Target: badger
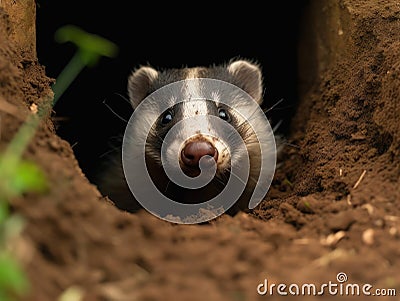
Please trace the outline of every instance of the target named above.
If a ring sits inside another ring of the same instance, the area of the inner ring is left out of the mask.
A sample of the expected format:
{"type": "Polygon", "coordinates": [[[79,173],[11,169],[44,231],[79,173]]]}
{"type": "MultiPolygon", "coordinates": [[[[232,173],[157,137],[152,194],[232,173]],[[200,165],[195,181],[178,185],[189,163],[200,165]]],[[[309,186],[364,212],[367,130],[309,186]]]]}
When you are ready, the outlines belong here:
{"type": "MultiPolygon", "coordinates": [[[[249,121],[242,117],[239,110],[251,105],[245,100],[241,100],[236,108],[228,105],[218,100],[219,91],[211,91],[215,98],[192,101],[185,100],[174,104],[161,112],[157,112],[158,117],[151,127],[146,137],[144,154],[147,170],[153,182],[159,191],[168,198],[183,204],[200,204],[217,196],[223,190],[231,176],[232,165],[240,165],[243,161],[243,148],[232,146],[229,140],[231,135],[222,138],[218,136],[218,128],[213,135],[207,135],[200,129],[213,127],[213,123],[199,122],[193,126],[200,128],[194,134],[180,139],[178,147],[172,148],[177,162],[173,168],[180,169],[186,176],[194,178],[199,176],[201,172],[201,165],[213,167],[215,172],[211,181],[205,186],[195,189],[190,189],[179,185],[170,180],[163,166],[161,158],[161,150],[168,134],[174,126],[183,120],[197,116],[203,116],[217,118],[227,123],[235,129],[244,143],[247,152],[250,168],[244,190],[232,206],[226,210],[228,214],[234,215],[240,211],[249,211],[249,200],[259,180],[263,143],[256,134],[256,130],[267,133],[266,123],[255,120],[249,121]]],[[[263,78],[260,65],[254,61],[247,59],[232,59],[227,63],[218,65],[163,69],[157,70],[151,66],[141,66],[135,69],[130,75],[127,82],[127,90],[130,102],[135,112],[147,97],[152,95],[161,88],[180,81],[195,79],[211,79],[225,82],[235,86],[251,97],[260,107],[263,102],[263,78]]],[[[118,208],[130,212],[135,212],[142,208],[129,187],[124,172],[121,157],[121,147],[118,152],[114,153],[101,172],[98,182],[99,188],[103,195],[107,195],[118,208]]],[[[140,123],[135,123],[133,132],[140,133],[145,127],[140,123]]],[[[201,89],[202,87],[190,84],[181,89],[201,89]]],[[[267,151],[272,150],[275,144],[268,145],[267,151]]],[[[150,109],[141,114],[153,114],[150,109]]],[[[135,154],[131,154],[131,158],[135,158],[135,154]]],[[[130,138],[135,140],[135,134],[130,138]]],[[[134,177],[141,178],[140,174],[134,177]]]]}

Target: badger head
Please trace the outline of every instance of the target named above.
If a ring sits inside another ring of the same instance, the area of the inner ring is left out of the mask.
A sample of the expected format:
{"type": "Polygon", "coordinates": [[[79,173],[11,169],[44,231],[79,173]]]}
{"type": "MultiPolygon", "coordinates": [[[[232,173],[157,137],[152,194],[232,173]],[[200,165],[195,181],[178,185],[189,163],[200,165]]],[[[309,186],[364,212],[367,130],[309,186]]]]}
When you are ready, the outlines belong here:
{"type": "MultiPolygon", "coordinates": [[[[257,165],[260,155],[260,146],[252,126],[257,126],[257,120],[250,122],[240,112],[254,108],[247,99],[237,95],[232,95],[232,105],[228,105],[220,99],[223,94],[218,85],[207,87],[199,79],[213,79],[229,83],[239,88],[260,106],[263,94],[262,74],[259,65],[247,60],[236,60],[223,65],[203,67],[157,70],[149,66],[143,66],[133,71],[128,80],[128,92],[131,103],[135,110],[144,100],[160,88],[179,81],[184,81],[180,93],[181,101],[177,101],[176,96],[171,94],[161,99],[154,99],[145,114],[149,115],[148,120],[157,120],[152,123],[146,142],[146,158],[149,166],[156,178],[162,168],[161,150],[168,135],[178,123],[184,120],[192,120],[175,132],[166,150],[169,158],[176,158],[176,168],[180,168],[188,177],[197,177],[204,168],[216,166],[214,188],[222,189],[229,178],[232,164],[239,164],[243,157],[249,154],[251,167],[248,189],[255,185],[259,172],[257,165]],[[215,117],[227,123],[239,134],[249,152],[244,155],[233,135],[222,133],[222,129],[215,126],[215,117]],[[207,95],[207,97],[196,97],[196,95],[207,95]]],[[[144,122],[135,125],[135,132],[140,133],[144,122]]],[[[168,187],[169,181],[165,180],[163,185],[168,187]]],[[[247,116],[251,116],[251,112],[247,112],[247,116]]]]}

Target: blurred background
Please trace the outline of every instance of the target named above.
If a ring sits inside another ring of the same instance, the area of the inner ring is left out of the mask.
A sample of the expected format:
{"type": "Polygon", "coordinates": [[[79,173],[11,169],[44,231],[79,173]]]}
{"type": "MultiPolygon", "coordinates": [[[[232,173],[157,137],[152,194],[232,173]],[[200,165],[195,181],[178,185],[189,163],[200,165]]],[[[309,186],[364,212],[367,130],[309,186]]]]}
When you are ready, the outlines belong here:
{"type": "Polygon", "coordinates": [[[148,64],[156,68],[205,66],[227,62],[233,58],[247,58],[257,61],[262,67],[265,89],[264,108],[271,107],[282,98],[283,100],[275,109],[268,112],[272,126],[282,119],[282,124],[278,130],[281,134],[288,135],[289,125],[297,103],[297,41],[300,18],[307,1],[279,2],[253,4],[244,2],[239,5],[232,2],[228,5],[202,2],[188,2],[181,6],[166,2],[160,4],[149,1],[136,2],[132,1],[95,2],[68,0],[51,1],[37,0],[37,48],[39,63],[45,66],[47,75],[55,79],[73,55],[76,49],[73,44],[58,44],[54,39],[55,30],[64,25],[73,24],[88,32],[107,38],[120,48],[117,58],[102,58],[96,66],[84,69],[55,106],[55,117],[58,134],[71,144],[81,167],[90,180],[95,173],[102,157],[110,148],[110,140],[123,134],[126,124],[116,114],[127,120],[133,112],[127,100],[127,77],[134,68],[148,64]]]}

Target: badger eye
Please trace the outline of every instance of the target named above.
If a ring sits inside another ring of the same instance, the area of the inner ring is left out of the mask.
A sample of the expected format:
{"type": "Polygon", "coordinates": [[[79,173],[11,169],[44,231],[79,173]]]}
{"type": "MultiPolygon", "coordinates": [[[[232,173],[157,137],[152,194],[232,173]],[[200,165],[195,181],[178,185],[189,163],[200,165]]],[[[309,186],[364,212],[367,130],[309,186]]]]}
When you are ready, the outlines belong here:
{"type": "Polygon", "coordinates": [[[230,121],[230,116],[226,110],[222,108],[219,108],[218,111],[218,116],[222,119],[228,122],[230,121]]]}
{"type": "Polygon", "coordinates": [[[169,123],[173,120],[173,114],[171,110],[167,110],[162,117],[161,122],[164,126],[165,125],[169,123]]]}

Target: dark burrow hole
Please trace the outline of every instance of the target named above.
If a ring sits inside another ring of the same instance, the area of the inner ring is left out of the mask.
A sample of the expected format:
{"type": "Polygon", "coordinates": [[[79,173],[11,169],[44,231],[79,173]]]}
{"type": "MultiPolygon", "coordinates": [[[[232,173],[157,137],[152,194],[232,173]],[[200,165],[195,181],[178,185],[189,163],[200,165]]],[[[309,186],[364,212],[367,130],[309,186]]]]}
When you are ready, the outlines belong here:
{"type": "Polygon", "coordinates": [[[281,121],[277,133],[290,138],[290,122],[295,112],[298,100],[298,40],[301,17],[308,1],[296,1],[290,4],[280,2],[264,8],[239,4],[234,11],[228,7],[193,7],[184,13],[172,7],[155,7],[150,3],[121,2],[116,5],[98,2],[94,6],[86,6],[80,1],[38,1],[37,14],[37,47],[39,63],[45,66],[47,75],[55,79],[76,51],[72,44],[58,44],[54,39],[54,34],[57,29],[66,24],[74,24],[89,32],[97,34],[114,42],[120,48],[117,58],[102,58],[95,67],[84,69],[58,102],[54,109],[57,134],[69,142],[84,173],[93,183],[106,154],[110,149],[110,143],[121,137],[127,124],[121,119],[128,120],[133,111],[127,100],[127,77],[134,68],[149,64],[156,68],[172,68],[200,66],[206,66],[228,62],[231,58],[246,58],[257,61],[262,68],[264,79],[264,109],[270,108],[282,99],[280,103],[267,113],[273,127],[281,121]]]}

